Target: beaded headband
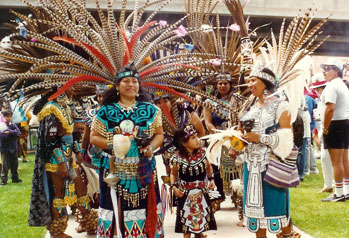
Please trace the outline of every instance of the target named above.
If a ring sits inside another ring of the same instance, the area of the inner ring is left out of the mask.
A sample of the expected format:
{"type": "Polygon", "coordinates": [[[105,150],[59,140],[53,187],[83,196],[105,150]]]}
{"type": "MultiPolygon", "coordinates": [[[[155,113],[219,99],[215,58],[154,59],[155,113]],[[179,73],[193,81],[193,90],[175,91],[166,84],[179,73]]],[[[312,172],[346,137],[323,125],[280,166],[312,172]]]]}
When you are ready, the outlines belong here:
{"type": "Polygon", "coordinates": [[[197,132],[193,125],[189,124],[185,126],[184,129],[185,134],[184,136],[184,140],[186,140],[191,136],[195,135],[197,132]]]}
{"type": "Polygon", "coordinates": [[[139,81],[139,75],[137,70],[133,62],[124,67],[120,70],[116,77],[116,83],[119,83],[121,80],[122,79],[126,77],[134,77],[138,79],[139,81]]]}
{"type": "Polygon", "coordinates": [[[254,67],[251,72],[249,76],[250,77],[256,77],[262,80],[268,81],[269,82],[273,85],[275,86],[276,84],[276,78],[271,75],[262,71],[266,68],[260,67],[254,67]]]}
{"type": "Polygon", "coordinates": [[[230,74],[218,74],[216,77],[216,82],[222,81],[225,80],[223,81],[227,81],[231,82],[232,81],[231,76],[230,74]]]}

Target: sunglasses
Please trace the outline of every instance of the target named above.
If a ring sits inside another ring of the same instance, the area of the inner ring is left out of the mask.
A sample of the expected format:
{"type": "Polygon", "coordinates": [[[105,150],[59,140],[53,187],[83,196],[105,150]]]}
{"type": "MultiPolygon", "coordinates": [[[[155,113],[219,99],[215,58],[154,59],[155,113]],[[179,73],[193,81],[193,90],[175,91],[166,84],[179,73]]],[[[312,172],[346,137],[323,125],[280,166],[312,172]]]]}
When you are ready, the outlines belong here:
{"type": "Polygon", "coordinates": [[[325,65],[323,68],[324,71],[327,72],[328,72],[334,68],[328,65],[325,65]]]}

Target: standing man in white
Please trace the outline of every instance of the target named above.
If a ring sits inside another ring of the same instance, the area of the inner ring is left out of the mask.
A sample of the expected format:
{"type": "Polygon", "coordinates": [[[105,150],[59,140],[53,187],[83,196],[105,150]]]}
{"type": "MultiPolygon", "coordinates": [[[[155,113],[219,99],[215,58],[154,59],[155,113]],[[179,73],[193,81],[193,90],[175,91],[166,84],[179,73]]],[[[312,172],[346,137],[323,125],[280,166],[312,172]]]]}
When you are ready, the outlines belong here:
{"type": "Polygon", "coordinates": [[[347,196],[349,199],[349,162],[348,158],[349,136],[349,90],[342,80],[342,71],[343,65],[337,60],[331,57],[326,63],[321,65],[323,71],[324,77],[328,82],[328,83],[321,96],[321,102],[324,109],[323,132],[324,148],[328,149],[333,167],[333,171],[335,183],[335,193],[326,199],[322,199],[323,202],[336,202],[345,201],[347,196]]]}

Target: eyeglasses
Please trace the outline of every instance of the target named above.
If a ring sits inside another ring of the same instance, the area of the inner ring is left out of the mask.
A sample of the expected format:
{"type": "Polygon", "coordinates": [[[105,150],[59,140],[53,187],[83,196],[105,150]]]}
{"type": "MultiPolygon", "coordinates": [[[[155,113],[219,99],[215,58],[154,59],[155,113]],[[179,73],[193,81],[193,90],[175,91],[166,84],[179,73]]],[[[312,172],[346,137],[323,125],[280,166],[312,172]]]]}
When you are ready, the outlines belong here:
{"type": "Polygon", "coordinates": [[[333,67],[328,65],[325,65],[323,68],[324,71],[327,72],[328,72],[333,69],[333,67]]]}

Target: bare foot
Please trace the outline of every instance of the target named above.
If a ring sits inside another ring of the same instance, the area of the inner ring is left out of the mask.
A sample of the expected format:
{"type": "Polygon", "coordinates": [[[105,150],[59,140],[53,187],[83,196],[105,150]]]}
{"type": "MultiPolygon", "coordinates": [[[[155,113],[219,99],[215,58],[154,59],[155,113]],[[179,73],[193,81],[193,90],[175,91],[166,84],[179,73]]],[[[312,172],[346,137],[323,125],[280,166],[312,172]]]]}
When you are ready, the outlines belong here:
{"type": "Polygon", "coordinates": [[[235,224],[240,227],[245,227],[243,224],[243,222],[244,221],[240,220],[235,224]]]}
{"type": "Polygon", "coordinates": [[[78,224],[80,225],[74,229],[78,232],[76,233],[81,233],[86,231],[86,229],[82,224],[78,224]]]}

